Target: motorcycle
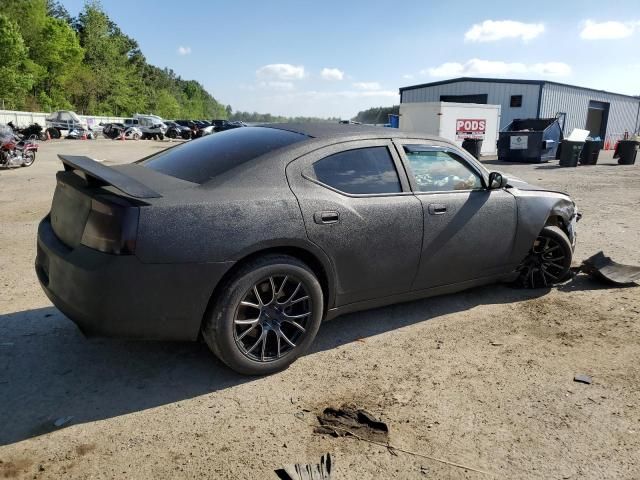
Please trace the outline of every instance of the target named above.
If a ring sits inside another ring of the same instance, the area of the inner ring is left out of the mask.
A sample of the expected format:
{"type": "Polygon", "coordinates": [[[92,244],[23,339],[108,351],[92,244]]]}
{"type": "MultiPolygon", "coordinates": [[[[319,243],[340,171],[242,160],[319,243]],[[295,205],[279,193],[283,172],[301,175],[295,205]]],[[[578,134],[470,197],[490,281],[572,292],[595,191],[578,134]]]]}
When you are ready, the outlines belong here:
{"type": "Polygon", "coordinates": [[[0,126],[0,167],[6,168],[17,167],[24,167],[31,166],[34,162],[36,158],[36,153],[38,149],[37,139],[37,135],[31,135],[27,140],[21,139],[15,135],[12,129],[6,126],[0,126]]]}
{"type": "Polygon", "coordinates": [[[25,138],[29,138],[34,135],[35,135],[38,140],[43,141],[47,141],[47,135],[42,126],[41,127],[38,123],[34,123],[25,128],[19,128],[15,126],[11,121],[6,124],[19,136],[23,139],[25,138]]]}

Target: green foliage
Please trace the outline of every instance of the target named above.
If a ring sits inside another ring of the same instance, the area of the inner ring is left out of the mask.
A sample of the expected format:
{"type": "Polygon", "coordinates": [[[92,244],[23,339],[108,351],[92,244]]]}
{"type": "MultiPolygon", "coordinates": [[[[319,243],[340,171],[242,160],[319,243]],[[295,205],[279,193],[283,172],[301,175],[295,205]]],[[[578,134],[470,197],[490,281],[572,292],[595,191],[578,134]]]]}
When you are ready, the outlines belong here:
{"type": "Polygon", "coordinates": [[[34,76],[30,70],[30,66],[27,56],[28,52],[21,35],[18,26],[5,15],[0,15],[0,50],[2,57],[2,63],[0,67],[0,97],[3,101],[5,108],[22,108],[25,102],[26,96],[34,81],[34,76]]]}
{"type": "MultiPolygon", "coordinates": [[[[233,121],[241,121],[251,123],[289,123],[293,122],[297,123],[320,122],[338,122],[340,118],[297,117],[276,116],[268,113],[264,114],[253,112],[245,112],[237,111],[232,114],[228,114],[228,118],[233,121]]],[[[226,108],[229,113],[231,109],[230,105],[226,108]]],[[[221,119],[225,117],[217,117],[221,119]]]]}
{"type": "Polygon", "coordinates": [[[232,107],[220,104],[197,81],[183,80],[170,69],[162,69],[148,64],[136,41],[125,34],[106,14],[97,0],[88,0],[78,17],[74,20],[58,0],[0,0],[0,50],[4,58],[0,68],[0,99],[4,99],[6,108],[22,108],[52,110],[71,109],[84,114],[127,116],[137,113],[154,113],[167,118],[188,118],[199,119],[228,118],[232,107]]]}
{"type": "Polygon", "coordinates": [[[363,123],[370,124],[385,124],[389,122],[388,116],[391,114],[399,114],[399,105],[395,105],[391,107],[382,107],[372,108],[359,112],[352,120],[363,123]]]}

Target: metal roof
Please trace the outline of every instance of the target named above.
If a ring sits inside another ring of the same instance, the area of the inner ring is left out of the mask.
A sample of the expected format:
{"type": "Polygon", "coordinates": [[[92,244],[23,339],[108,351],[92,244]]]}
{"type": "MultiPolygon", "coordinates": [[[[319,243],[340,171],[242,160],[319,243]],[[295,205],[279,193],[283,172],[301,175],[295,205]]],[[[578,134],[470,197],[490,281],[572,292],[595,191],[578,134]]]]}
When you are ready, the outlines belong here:
{"type": "Polygon", "coordinates": [[[403,91],[448,84],[463,82],[492,83],[526,84],[540,85],[541,87],[547,84],[559,85],[576,89],[596,92],[624,97],[640,101],[640,96],[635,96],[617,93],[604,90],[600,90],[591,88],[572,85],[558,82],[543,80],[512,79],[492,78],[467,77],[460,77],[451,79],[403,87],[399,88],[400,96],[403,91]]]}

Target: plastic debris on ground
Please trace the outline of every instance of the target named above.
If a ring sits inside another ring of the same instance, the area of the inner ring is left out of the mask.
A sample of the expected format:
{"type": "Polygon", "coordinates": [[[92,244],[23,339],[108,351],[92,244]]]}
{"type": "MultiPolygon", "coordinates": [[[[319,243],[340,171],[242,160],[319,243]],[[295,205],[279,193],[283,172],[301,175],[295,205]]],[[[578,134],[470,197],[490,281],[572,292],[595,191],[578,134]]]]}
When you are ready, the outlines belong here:
{"type": "Polygon", "coordinates": [[[286,465],[281,469],[276,471],[276,473],[281,480],[331,480],[332,464],[332,458],[330,452],[321,457],[320,464],[294,464],[286,465]]]}
{"type": "Polygon", "coordinates": [[[617,263],[601,251],[584,261],[579,270],[590,275],[594,278],[618,285],[628,285],[640,282],[640,267],[621,264],[617,263]]]}
{"type": "Polygon", "coordinates": [[[351,434],[369,440],[380,442],[387,442],[389,430],[386,424],[375,417],[370,413],[351,404],[344,404],[338,409],[330,407],[325,409],[321,415],[318,415],[319,426],[314,429],[315,433],[330,434],[336,436],[345,436],[351,434]]]}

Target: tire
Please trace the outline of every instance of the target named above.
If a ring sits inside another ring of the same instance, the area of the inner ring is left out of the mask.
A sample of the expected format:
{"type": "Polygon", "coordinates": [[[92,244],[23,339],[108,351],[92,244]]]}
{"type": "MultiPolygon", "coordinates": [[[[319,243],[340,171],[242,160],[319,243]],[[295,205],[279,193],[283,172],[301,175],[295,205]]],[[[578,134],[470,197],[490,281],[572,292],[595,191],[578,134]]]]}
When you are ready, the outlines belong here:
{"type": "Polygon", "coordinates": [[[191,136],[190,132],[185,132],[181,133],[181,138],[185,140],[189,140],[191,137],[191,136]]]}
{"type": "Polygon", "coordinates": [[[158,139],[162,141],[163,139],[164,141],[164,135],[160,133],[159,135],[158,133],[158,139]]]}
{"type": "Polygon", "coordinates": [[[518,269],[520,274],[516,281],[517,285],[526,288],[547,288],[554,284],[561,283],[569,277],[573,253],[571,243],[566,233],[557,226],[545,226],[536,239],[533,246],[518,269]]]}
{"type": "Polygon", "coordinates": [[[25,157],[23,157],[23,161],[21,165],[21,167],[27,167],[32,165],[35,161],[36,157],[36,152],[34,151],[30,151],[32,152],[28,152],[28,156],[29,160],[24,160],[25,157]]]}
{"type": "Polygon", "coordinates": [[[317,334],[323,315],[323,292],[315,275],[304,263],[293,257],[282,255],[267,255],[245,264],[222,286],[205,317],[202,330],[204,340],[215,355],[230,368],[243,375],[266,375],[285,369],[308,349],[317,334]],[[257,293],[267,298],[259,299],[257,293]]]}
{"type": "Polygon", "coordinates": [[[55,139],[59,139],[61,136],[60,130],[52,127],[46,130],[50,133],[49,134],[50,138],[55,139]]]}
{"type": "Polygon", "coordinates": [[[136,140],[140,140],[140,134],[138,133],[133,133],[132,135],[132,139],[138,141],[136,140]]]}
{"type": "Polygon", "coordinates": [[[177,137],[177,135],[175,131],[171,130],[168,132],[167,133],[167,137],[171,139],[176,139],[177,137]]]}
{"type": "Polygon", "coordinates": [[[142,133],[141,139],[143,140],[147,140],[149,139],[149,135],[146,133],[142,133]]]}

